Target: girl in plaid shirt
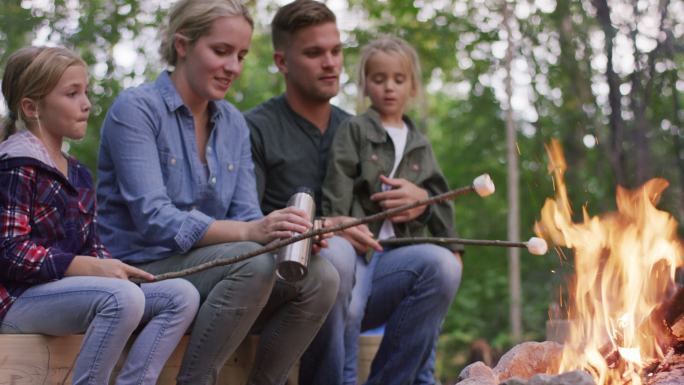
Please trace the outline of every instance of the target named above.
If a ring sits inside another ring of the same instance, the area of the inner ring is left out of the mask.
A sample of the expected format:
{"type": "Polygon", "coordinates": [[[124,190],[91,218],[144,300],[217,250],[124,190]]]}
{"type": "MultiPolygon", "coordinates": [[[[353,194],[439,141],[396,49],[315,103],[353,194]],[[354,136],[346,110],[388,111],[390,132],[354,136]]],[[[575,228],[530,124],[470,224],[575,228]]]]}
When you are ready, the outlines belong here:
{"type": "Polygon", "coordinates": [[[9,110],[0,151],[0,333],[38,333],[52,335],[86,334],[74,366],[72,384],[106,384],[129,336],[143,324],[116,380],[116,384],[155,384],[163,366],[194,317],[198,307],[199,296],[195,288],[185,280],[171,280],[153,283],[151,274],[112,258],[97,236],[95,197],[90,174],[82,164],[62,151],[63,138],[80,139],[85,135],[91,105],[87,95],[88,77],[86,64],[79,56],[64,48],[30,47],[18,50],[8,60],[2,82],[2,92],[9,110]],[[128,278],[136,278],[148,282],[138,286],[128,278]]]}

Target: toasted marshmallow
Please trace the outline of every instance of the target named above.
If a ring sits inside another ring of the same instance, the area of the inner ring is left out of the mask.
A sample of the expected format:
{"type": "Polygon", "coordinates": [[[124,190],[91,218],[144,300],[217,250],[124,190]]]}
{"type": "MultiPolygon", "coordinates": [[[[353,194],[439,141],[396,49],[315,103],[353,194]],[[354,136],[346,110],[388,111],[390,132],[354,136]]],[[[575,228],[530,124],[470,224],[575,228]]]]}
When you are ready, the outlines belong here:
{"type": "Polygon", "coordinates": [[[491,195],[495,192],[495,186],[489,174],[483,174],[475,178],[473,182],[473,186],[475,190],[479,196],[484,197],[491,195]]]}

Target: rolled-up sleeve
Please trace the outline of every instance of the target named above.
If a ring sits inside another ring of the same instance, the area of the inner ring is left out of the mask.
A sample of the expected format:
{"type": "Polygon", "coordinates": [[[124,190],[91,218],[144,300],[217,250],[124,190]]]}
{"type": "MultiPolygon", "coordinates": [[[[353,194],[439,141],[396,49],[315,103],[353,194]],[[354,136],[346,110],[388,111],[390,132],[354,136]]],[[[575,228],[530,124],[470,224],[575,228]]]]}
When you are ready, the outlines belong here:
{"type": "Polygon", "coordinates": [[[163,120],[159,115],[158,106],[149,106],[150,101],[129,96],[118,98],[110,109],[102,128],[102,150],[106,153],[101,158],[104,162],[111,161],[111,170],[107,170],[108,164],[101,164],[99,170],[104,173],[111,172],[115,186],[108,187],[118,190],[126,206],[131,221],[142,237],[151,244],[182,252],[186,252],[203,237],[214,219],[196,209],[182,210],[175,205],[168,193],[163,174],[160,153],[156,140],[159,129],[177,129],[173,127],[161,127],[163,120]]]}

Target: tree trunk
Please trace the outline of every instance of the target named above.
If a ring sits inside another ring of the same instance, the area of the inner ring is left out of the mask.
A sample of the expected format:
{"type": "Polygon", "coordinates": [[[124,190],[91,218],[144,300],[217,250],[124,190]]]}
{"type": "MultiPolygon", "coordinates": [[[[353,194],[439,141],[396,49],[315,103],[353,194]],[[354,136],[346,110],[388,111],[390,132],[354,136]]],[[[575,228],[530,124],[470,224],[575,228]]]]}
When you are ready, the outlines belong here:
{"type": "MultiPolygon", "coordinates": [[[[516,130],[513,118],[512,103],[512,77],[513,43],[511,23],[512,14],[508,3],[504,0],[503,5],[504,24],[507,34],[507,48],[505,60],[506,77],[505,84],[507,103],[505,115],[506,125],[507,165],[507,193],[509,210],[507,219],[508,229],[508,240],[513,241],[520,240],[519,188],[519,164],[517,148],[516,130]]],[[[512,337],[514,341],[520,341],[522,337],[521,285],[520,278],[520,250],[512,247],[508,252],[509,262],[510,320],[512,337]]]]}
{"type": "Polygon", "coordinates": [[[610,159],[615,174],[616,182],[623,185],[625,184],[625,158],[622,149],[625,133],[624,122],[622,118],[621,95],[619,90],[620,80],[613,67],[613,46],[616,33],[610,19],[610,9],[606,0],[593,0],[593,3],[596,8],[597,16],[605,35],[605,51],[607,57],[606,76],[609,87],[609,96],[610,114],[609,118],[610,134],[610,159]]]}

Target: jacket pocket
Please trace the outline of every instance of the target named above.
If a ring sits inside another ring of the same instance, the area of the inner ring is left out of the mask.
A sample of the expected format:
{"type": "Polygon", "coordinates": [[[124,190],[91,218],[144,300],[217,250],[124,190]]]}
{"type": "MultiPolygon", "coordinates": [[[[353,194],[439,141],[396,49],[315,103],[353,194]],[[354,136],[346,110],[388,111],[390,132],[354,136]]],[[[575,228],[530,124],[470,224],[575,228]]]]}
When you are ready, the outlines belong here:
{"type": "Polygon", "coordinates": [[[172,200],[181,194],[182,190],[183,174],[183,170],[184,162],[182,157],[168,151],[160,150],[159,152],[160,162],[164,184],[167,191],[167,194],[172,200]]]}

